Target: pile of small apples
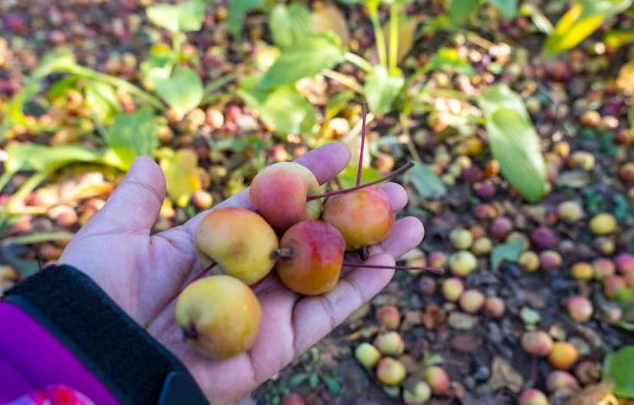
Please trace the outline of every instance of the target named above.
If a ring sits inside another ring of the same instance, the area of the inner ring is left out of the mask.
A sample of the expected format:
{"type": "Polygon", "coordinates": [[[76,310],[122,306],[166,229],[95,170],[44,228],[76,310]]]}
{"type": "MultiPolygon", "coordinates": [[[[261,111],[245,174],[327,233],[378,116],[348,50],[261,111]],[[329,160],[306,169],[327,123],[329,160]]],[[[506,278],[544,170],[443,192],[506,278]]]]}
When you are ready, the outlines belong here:
{"type": "MultiPolygon", "coordinates": [[[[195,237],[195,244],[201,258],[212,265],[218,264],[224,274],[202,278],[187,286],[178,298],[176,309],[176,320],[188,342],[200,353],[212,359],[224,359],[246,352],[255,343],[261,319],[261,306],[250,286],[256,284],[274,270],[283,284],[291,291],[304,295],[321,295],[333,290],[339,279],[342,267],[361,267],[355,263],[344,263],[345,250],[358,250],[381,242],[390,232],[394,223],[394,213],[388,197],[372,183],[360,184],[360,169],[356,187],[320,194],[319,183],[311,171],[300,164],[285,162],[269,166],[256,175],[250,187],[249,196],[257,211],[234,207],[224,207],[213,210],[199,223],[195,237]],[[320,201],[327,198],[323,206],[320,201]]],[[[393,177],[395,173],[381,180],[393,177]]]]}

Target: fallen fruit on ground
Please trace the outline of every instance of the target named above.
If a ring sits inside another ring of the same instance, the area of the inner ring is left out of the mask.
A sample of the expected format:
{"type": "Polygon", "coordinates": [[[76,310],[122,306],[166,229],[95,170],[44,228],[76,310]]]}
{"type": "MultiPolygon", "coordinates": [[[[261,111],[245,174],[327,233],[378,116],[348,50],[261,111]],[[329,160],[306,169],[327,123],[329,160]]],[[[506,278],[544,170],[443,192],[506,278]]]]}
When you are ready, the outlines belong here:
{"type": "Polygon", "coordinates": [[[359,345],[355,350],[355,357],[365,368],[370,369],[374,368],[381,358],[381,354],[377,348],[370,343],[364,342],[359,345]]]}
{"type": "Polygon", "coordinates": [[[433,366],[426,369],[424,374],[424,378],[427,383],[430,387],[434,395],[444,395],[448,393],[450,382],[449,378],[443,368],[437,366],[433,366]]]}
{"type": "Polygon", "coordinates": [[[533,388],[531,388],[522,392],[518,398],[518,405],[549,405],[549,402],[545,394],[538,390],[533,388]]]}
{"type": "Polygon", "coordinates": [[[378,380],[383,384],[391,386],[395,386],[400,384],[406,376],[406,370],[403,364],[399,361],[390,357],[385,357],[380,360],[377,366],[376,373],[378,380]]]}
{"type": "Polygon", "coordinates": [[[578,358],[578,352],[576,348],[571,343],[565,342],[557,342],[553,344],[551,352],[548,356],[548,360],[551,365],[556,368],[562,370],[567,370],[571,368],[576,362],[578,358]]]}
{"type": "Polygon", "coordinates": [[[547,356],[551,352],[553,347],[553,343],[552,339],[546,332],[542,331],[532,331],[526,333],[522,336],[521,343],[524,350],[529,353],[538,356],[547,356]]]}

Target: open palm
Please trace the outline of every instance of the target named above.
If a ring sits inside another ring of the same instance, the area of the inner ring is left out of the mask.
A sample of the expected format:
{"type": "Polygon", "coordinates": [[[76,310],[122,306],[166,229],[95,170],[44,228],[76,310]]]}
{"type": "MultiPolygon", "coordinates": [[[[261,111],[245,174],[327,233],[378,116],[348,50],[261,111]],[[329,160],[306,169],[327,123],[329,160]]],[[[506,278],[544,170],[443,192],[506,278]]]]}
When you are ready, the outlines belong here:
{"type": "MultiPolygon", "coordinates": [[[[60,259],[60,264],[69,264],[85,272],[134,319],[178,357],[187,367],[214,405],[233,404],[245,397],[256,387],[326,335],[359,307],[386,286],[393,274],[393,270],[359,268],[347,273],[331,293],[314,297],[303,297],[286,289],[273,274],[254,288],[262,306],[262,323],[256,343],[247,353],[224,361],[213,361],[201,356],[186,344],[174,320],[175,296],[190,282],[205,270],[196,257],[194,247],[194,232],[198,223],[207,212],[200,213],[185,224],[151,236],[151,229],[157,218],[165,193],[165,182],[161,171],[154,161],[140,156],[102,209],[82,228],[65,249],[60,259]]],[[[422,224],[414,216],[397,220],[392,232],[381,244],[370,248],[367,263],[393,266],[395,259],[420,243],[424,232],[422,224]]],[[[347,165],[351,154],[344,145],[333,143],[307,153],[296,161],[309,168],[321,183],[328,181],[347,165]]],[[[393,182],[379,186],[388,196],[395,211],[402,209],[408,201],[403,188],[393,182]]],[[[246,190],[217,206],[236,206],[253,209],[246,190]]]]}

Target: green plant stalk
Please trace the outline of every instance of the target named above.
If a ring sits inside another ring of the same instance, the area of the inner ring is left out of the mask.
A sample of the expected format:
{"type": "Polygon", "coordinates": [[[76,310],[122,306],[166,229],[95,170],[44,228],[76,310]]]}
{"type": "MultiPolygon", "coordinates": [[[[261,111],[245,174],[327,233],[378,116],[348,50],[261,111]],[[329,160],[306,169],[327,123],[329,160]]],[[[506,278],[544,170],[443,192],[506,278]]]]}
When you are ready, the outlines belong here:
{"type": "Polygon", "coordinates": [[[379,59],[379,63],[383,66],[387,68],[386,42],[381,25],[379,18],[378,10],[370,10],[370,18],[375,36],[376,44],[377,51],[379,59]]]}
{"type": "Polygon", "coordinates": [[[81,66],[77,65],[70,68],[66,69],[66,73],[74,74],[78,76],[112,85],[112,86],[124,89],[130,93],[147,102],[153,107],[158,110],[161,111],[165,109],[165,105],[161,101],[161,100],[138,87],[122,79],[106,74],[81,66]]]}
{"type": "Polygon", "coordinates": [[[186,37],[183,33],[179,32],[177,32],[172,35],[172,50],[177,53],[180,59],[180,50],[182,46],[186,39],[186,37]]]}
{"type": "Polygon", "coordinates": [[[230,83],[238,77],[238,75],[235,71],[231,73],[227,74],[216,79],[211,82],[205,86],[203,94],[203,98],[210,96],[214,92],[229,83],[230,83]]]}
{"type": "Polygon", "coordinates": [[[368,73],[370,73],[373,69],[373,68],[372,64],[360,56],[350,52],[347,52],[344,57],[345,57],[345,60],[353,64],[368,73]]]}
{"type": "Polygon", "coordinates": [[[42,182],[47,178],[50,173],[49,171],[45,171],[41,172],[38,172],[34,174],[22,184],[19,188],[13,195],[9,201],[6,206],[9,214],[12,213],[12,210],[16,209],[19,203],[26,198],[26,196],[38,186],[42,182]]]}
{"type": "Polygon", "coordinates": [[[390,7],[390,19],[389,26],[390,32],[389,63],[389,69],[391,72],[397,70],[398,54],[399,26],[400,20],[400,2],[397,0],[393,0],[393,1],[390,7]]]}
{"type": "Polygon", "coordinates": [[[37,244],[45,242],[56,241],[68,241],[72,238],[74,234],[70,232],[65,232],[42,232],[30,234],[10,239],[9,240],[10,243],[21,244],[37,244]]]}
{"type": "Polygon", "coordinates": [[[400,114],[399,119],[404,132],[407,138],[407,146],[411,156],[415,163],[420,164],[423,162],[417,150],[407,123],[407,116],[404,114],[400,114]]]}
{"type": "Polygon", "coordinates": [[[15,172],[6,170],[0,177],[0,193],[8,183],[15,173],[15,172]]]}
{"type": "Polygon", "coordinates": [[[325,77],[340,83],[353,91],[362,95],[364,94],[364,90],[360,84],[352,77],[329,69],[325,69],[322,73],[325,77]]]}

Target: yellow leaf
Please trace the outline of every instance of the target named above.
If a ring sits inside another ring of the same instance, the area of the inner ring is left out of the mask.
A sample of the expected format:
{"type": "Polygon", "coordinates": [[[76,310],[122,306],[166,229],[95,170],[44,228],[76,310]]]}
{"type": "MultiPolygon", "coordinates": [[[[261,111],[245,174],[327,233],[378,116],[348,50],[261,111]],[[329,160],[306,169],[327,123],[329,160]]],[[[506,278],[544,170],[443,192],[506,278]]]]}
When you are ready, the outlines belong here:
{"type": "MultiPolygon", "coordinates": [[[[405,15],[401,15],[401,24],[399,24],[398,39],[398,55],[397,59],[400,64],[403,59],[411,50],[414,44],[415,31],[419,22],[418,18],[409,18],[405,15]]],[[[383,30],[385,37],[389,39],[389,26],[386,24],[383,30]]],[[[389,40],[387,44],[387,51],[389,55],[389,40]]]]}
{"type": "Polygon", "coordinates": [[[612,394],[613,384],[609,382],[603,382],[595,385],[587,386],[572,397],[566,402],[566,405],[618,405],[616,398],[612,394]]]}
{"type": "Polygon", "coordinates": [[[634,93],[634,61],[631,61],[621,67],[617,80],[617,86],[621,89],[629,93],[634,93]]]}
{"type": "Polygon", "coordinates": [[[334,4],[328,4],[312,12],[312,22],[315,32],[333,32],[339,36],[343,45],[347,45],[350,39],[350,35],[347,22],[340,10],[334,4]]]}
{"type": "Polygon", "coordinates": [[[201,189],[202,185],[199,176],[200,170],[197,165],[197,155],[192,151],[188,149],[182,149],[175,152],[173,155],[164,157],[160,160],[160,165],[165,175],[167,192],[170,198],[180,207],[185,207],[188,203],[193,193],[201,189]]]}

